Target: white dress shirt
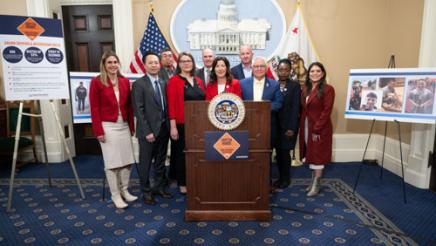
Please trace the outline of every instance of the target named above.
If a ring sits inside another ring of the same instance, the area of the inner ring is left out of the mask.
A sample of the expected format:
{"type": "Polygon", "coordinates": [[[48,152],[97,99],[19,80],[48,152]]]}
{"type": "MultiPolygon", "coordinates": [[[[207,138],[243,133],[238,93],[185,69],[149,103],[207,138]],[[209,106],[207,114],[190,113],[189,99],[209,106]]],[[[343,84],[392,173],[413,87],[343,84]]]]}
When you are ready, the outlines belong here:
{"type": "Polygon", "coordinates": [[[252,77],[252,68],[251,66],[247,66],[247,67],[243,65],[243,71],[245,78],[252,77]]]}
{"type": "Polygon", "coordinates": [[[263,92],[265,81],[265,76],[263,79],[259,80],[257,80],[254,76],[253,79],[253,100],[256,101],[262,101],[263,92]]]}

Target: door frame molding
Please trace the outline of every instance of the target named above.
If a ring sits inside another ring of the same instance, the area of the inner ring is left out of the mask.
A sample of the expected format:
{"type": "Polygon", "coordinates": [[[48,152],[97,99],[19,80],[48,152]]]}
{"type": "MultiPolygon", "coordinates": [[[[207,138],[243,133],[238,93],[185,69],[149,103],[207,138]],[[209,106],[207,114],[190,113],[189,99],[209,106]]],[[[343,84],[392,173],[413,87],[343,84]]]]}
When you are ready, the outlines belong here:
{"type": "MultiPolygon", "coordinates": [[[[62,14],[61,7],[65,5],[98,5],[113,4],[114,27],[115,45],[118,55],[123,66],[123,71],[128,71],[130,60],[134,55],[133,38],[132,4],[130,0],[61,0],[57,1],[51,0],[26,0],[27,14],[30,16],[52,18],[53,13],[57,13],[58,17],[62,19],[62,14]]],[[[48,162],[61,162],[69,159],[62,147],[62,140],[59,134],[55,131],[49,131],[54,128],[56,123],[55,119],[52,115],[50,105],[48,101],[42,100],[41,103],[42,118],[44,122],[45,136],[47,142],[48,162]]],[[[71,111],[68,99],[68,104],[61,104],[59,100],[55,100],[55,107],[59,114],[59,118],[63,125],[68,125],[71,133],[73,130],[72,126],[71,111]]],[[[67,140],[72,156],[75,156],[74,134],[71,134],[67,140]]]]}

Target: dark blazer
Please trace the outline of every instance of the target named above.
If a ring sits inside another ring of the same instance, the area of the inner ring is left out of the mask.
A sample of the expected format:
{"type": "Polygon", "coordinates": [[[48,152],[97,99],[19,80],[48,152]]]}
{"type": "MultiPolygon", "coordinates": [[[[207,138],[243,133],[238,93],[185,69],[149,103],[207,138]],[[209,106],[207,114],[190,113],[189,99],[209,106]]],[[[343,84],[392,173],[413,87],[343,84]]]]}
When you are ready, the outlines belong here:
{"type": "Polygon", "coordinates": [[[278,129],[279,137],[277,141],[278,146],[282,149],[294,149],[295,147],[299,126],[300,101],[301,93],[301,89],[300,84],[296,81],[292,80],[288,80],[284,89],[281,93],[282,93],[283,97],[283,105],[277,114],[278,118],[278,129]],[[290,138],[285,135],[286,130],[291,130],[294,132],[294,136],[290,138]]]}
{"type": "Polygon", "coordinates": [[[245,79],[245,76],[243,71],[243,67],[242,63],[239,64],[231,68],[231,72],[233,76],[234,79],[240,80],[245,79]]]}
{"type": "MultiPolygon", "coordinates": [[[[265,77],[265,82],[262,96],[262,100],[269,101],[272,103],[272,110],[277,112],[282,106],[283,101],[283,97],[280,91],[279,85],[278,82],[272,79],[265,77]]],[[[253,77],[249,77],[240,81],[242,92],[243,100],[253,100],[253,77]]]]}
{"type": "Polygon", "coordinates": [[[169,79],[173,76],[171,75],[170,75],[166,68],[162,67],[161,68],[158,75],[160,79],[161,81],[162,79],[162,83],[167,84],[169,79]]]}
{"type": "MultiPolygon", "coordinates": [[[[224,89],[224,92],[236,94],[237,95],[242,99],[242,93],[240,84],[238,80],[234,79],[230,82],[226,83],[226,85],[224,89]]],[[[206,101],[211,101],[217,94],[218,96],[218,83],[209,83],[206,88],[206,101]]]]}
{"type": "Polygon", "coordinates": [[[320,99],[317,95],[318,89],[317,88],[307,93],[309,96],[306,103],[305,92],[306,88],[303,88],[301,98],[300,136],[299,140],[300,146],[300,158],[306,158],[306,163],[315,164],[327,164],[331,162],[332,154],[332,144],[333,128],[331,118],[335,97],[335,93],[334,89],[331,85],[325,84],[324,93],[320,99]],[[305,122],[306,117],[308,121],[308,139],[306,145],[304,140],[305,122]],[[320,135],[320,141],[313,142],[312,138],[312,134],[320,135]]]}
{"type": "Polygon", "coordinates": [[[200,78],[203,84],[203,88],[206,88],[206,82],[204,72],[204,67],[200,69],[198,69],[196,70],[195,75],[195,76],[200,78]]]}
{"type": "MultiPolygon", "coordinates": [[[[128,122],[131,133],[134,133],[134,128],[132,106],[130,94],[130,83],[128,79],[124,77],[118,77],[119,97],[119,103],[117,101],[113,87],[103,85],[99,75],[91,80],[89,98],[90,102],[92,126],[93,132],[96,137],[104,135],[104,131],[102,125],[102,121],[116,122],[118,118],[118,113],[120,109],[123,120],[128,122]]],[[[112,82],[108,78],[108,82],[111,86],[112,82]]]]}
{"type": "MultiPolygon", "coordinates": [[[[137,80],[133,83],[132,90],[132,100],[134,112],[137,121],[136,128],[136,137],[139,139],[144,139],[148,134],[153,133],[156,138],[159,134],[160,130],[163,120],[166,120],[166,123],[169,124],[168,117],[166,113],[162,114],[162,109],[161,104],[148,75],[144,75],[143,77],[137,80]],[[166,117],[163,119],[162,116],[166,117]]],[[[160,77],[159,81],[161,89],[161,94],[163,98],[165,111],[167,111],[166,94],[166,85],[160,77]]]]}

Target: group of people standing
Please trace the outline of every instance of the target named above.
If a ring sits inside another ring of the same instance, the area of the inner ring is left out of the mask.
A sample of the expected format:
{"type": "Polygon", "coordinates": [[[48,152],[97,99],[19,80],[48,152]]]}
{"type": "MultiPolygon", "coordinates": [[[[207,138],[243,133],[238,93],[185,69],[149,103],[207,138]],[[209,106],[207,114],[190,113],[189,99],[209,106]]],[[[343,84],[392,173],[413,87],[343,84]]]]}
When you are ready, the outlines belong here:
{"type": "Polygon", "coordinates": [[[320,180],[324,166],[331,161],[332,145],[332,124],[330,118],[334,101],[334,89],[326,83],[326,71],[321,63],[315,62],[309,66],[307,80],[302,89],[299,83],[290,79],[292,64],[288,59],[281,60],[278,65],[278,81],[267,77],[267,61],[261,57],[253,57],[252,49],[248,46],[240,46],[240,64],[232,68],[226,57],[216,57],[212,49],[203,49],[202,54],[204,68],[196,69],[195,61],[191,53],[181,52],[175,62],[171,50],[163,50],[160,55],[148,51],[143,57],[143,63],[147,73],[133,83],[131,90],[128,80],[120,74],[120,62],[115,52],[104,52],[100,65],[100,75],[91,80],[90,93],[91,117],[93,130],[102,148],[106,176],[114,203],[117,208],[125,208],[131,202],[139,198],[127,192],[132,163],[135,162],[131,140],[131,136],[135,133],[139,144],[139,160],[138,169],[144,204],[156,205],[155,195],[170,199],[172,195],[165,190],[171,180],[176,180],[181,194],[187,194],[185,160],[184,101],[209,100],[221,93],[233,93],[245,100],[271,101],[271,145],[276,151],[280,177],[271,185],[276,188],[284,188],[290,185],[290,153],[295,147],[298,132],[300,132],[300,158],[312,168],[312,180],[307,190],[308,197],[317,195],[320,188],[320,180]],[[169,139],[171,143],[170,172],[166,172],[165,163],[169,139]],[[152,166],[155,172],[151,183],[150,170],[152,166]],[[136,119],[136,129],[134,126],[134,115],[136,119]]]}

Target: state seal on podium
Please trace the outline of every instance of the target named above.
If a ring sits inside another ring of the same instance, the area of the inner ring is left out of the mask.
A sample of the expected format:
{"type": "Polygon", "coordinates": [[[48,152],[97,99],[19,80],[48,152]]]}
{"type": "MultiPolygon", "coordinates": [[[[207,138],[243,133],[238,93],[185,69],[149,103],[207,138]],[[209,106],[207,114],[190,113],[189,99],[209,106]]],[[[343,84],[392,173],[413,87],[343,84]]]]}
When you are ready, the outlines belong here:
{"type": "Polygon", "coordinates": [[[211,101],[208,107],[208,118],[212,125],[221,130],[227,131],[232,130],[238,127],[243,121],[245,117],[245,107],[242,99],[238,96],[232,93],[221,93],[214,97],[211,101]]]}

